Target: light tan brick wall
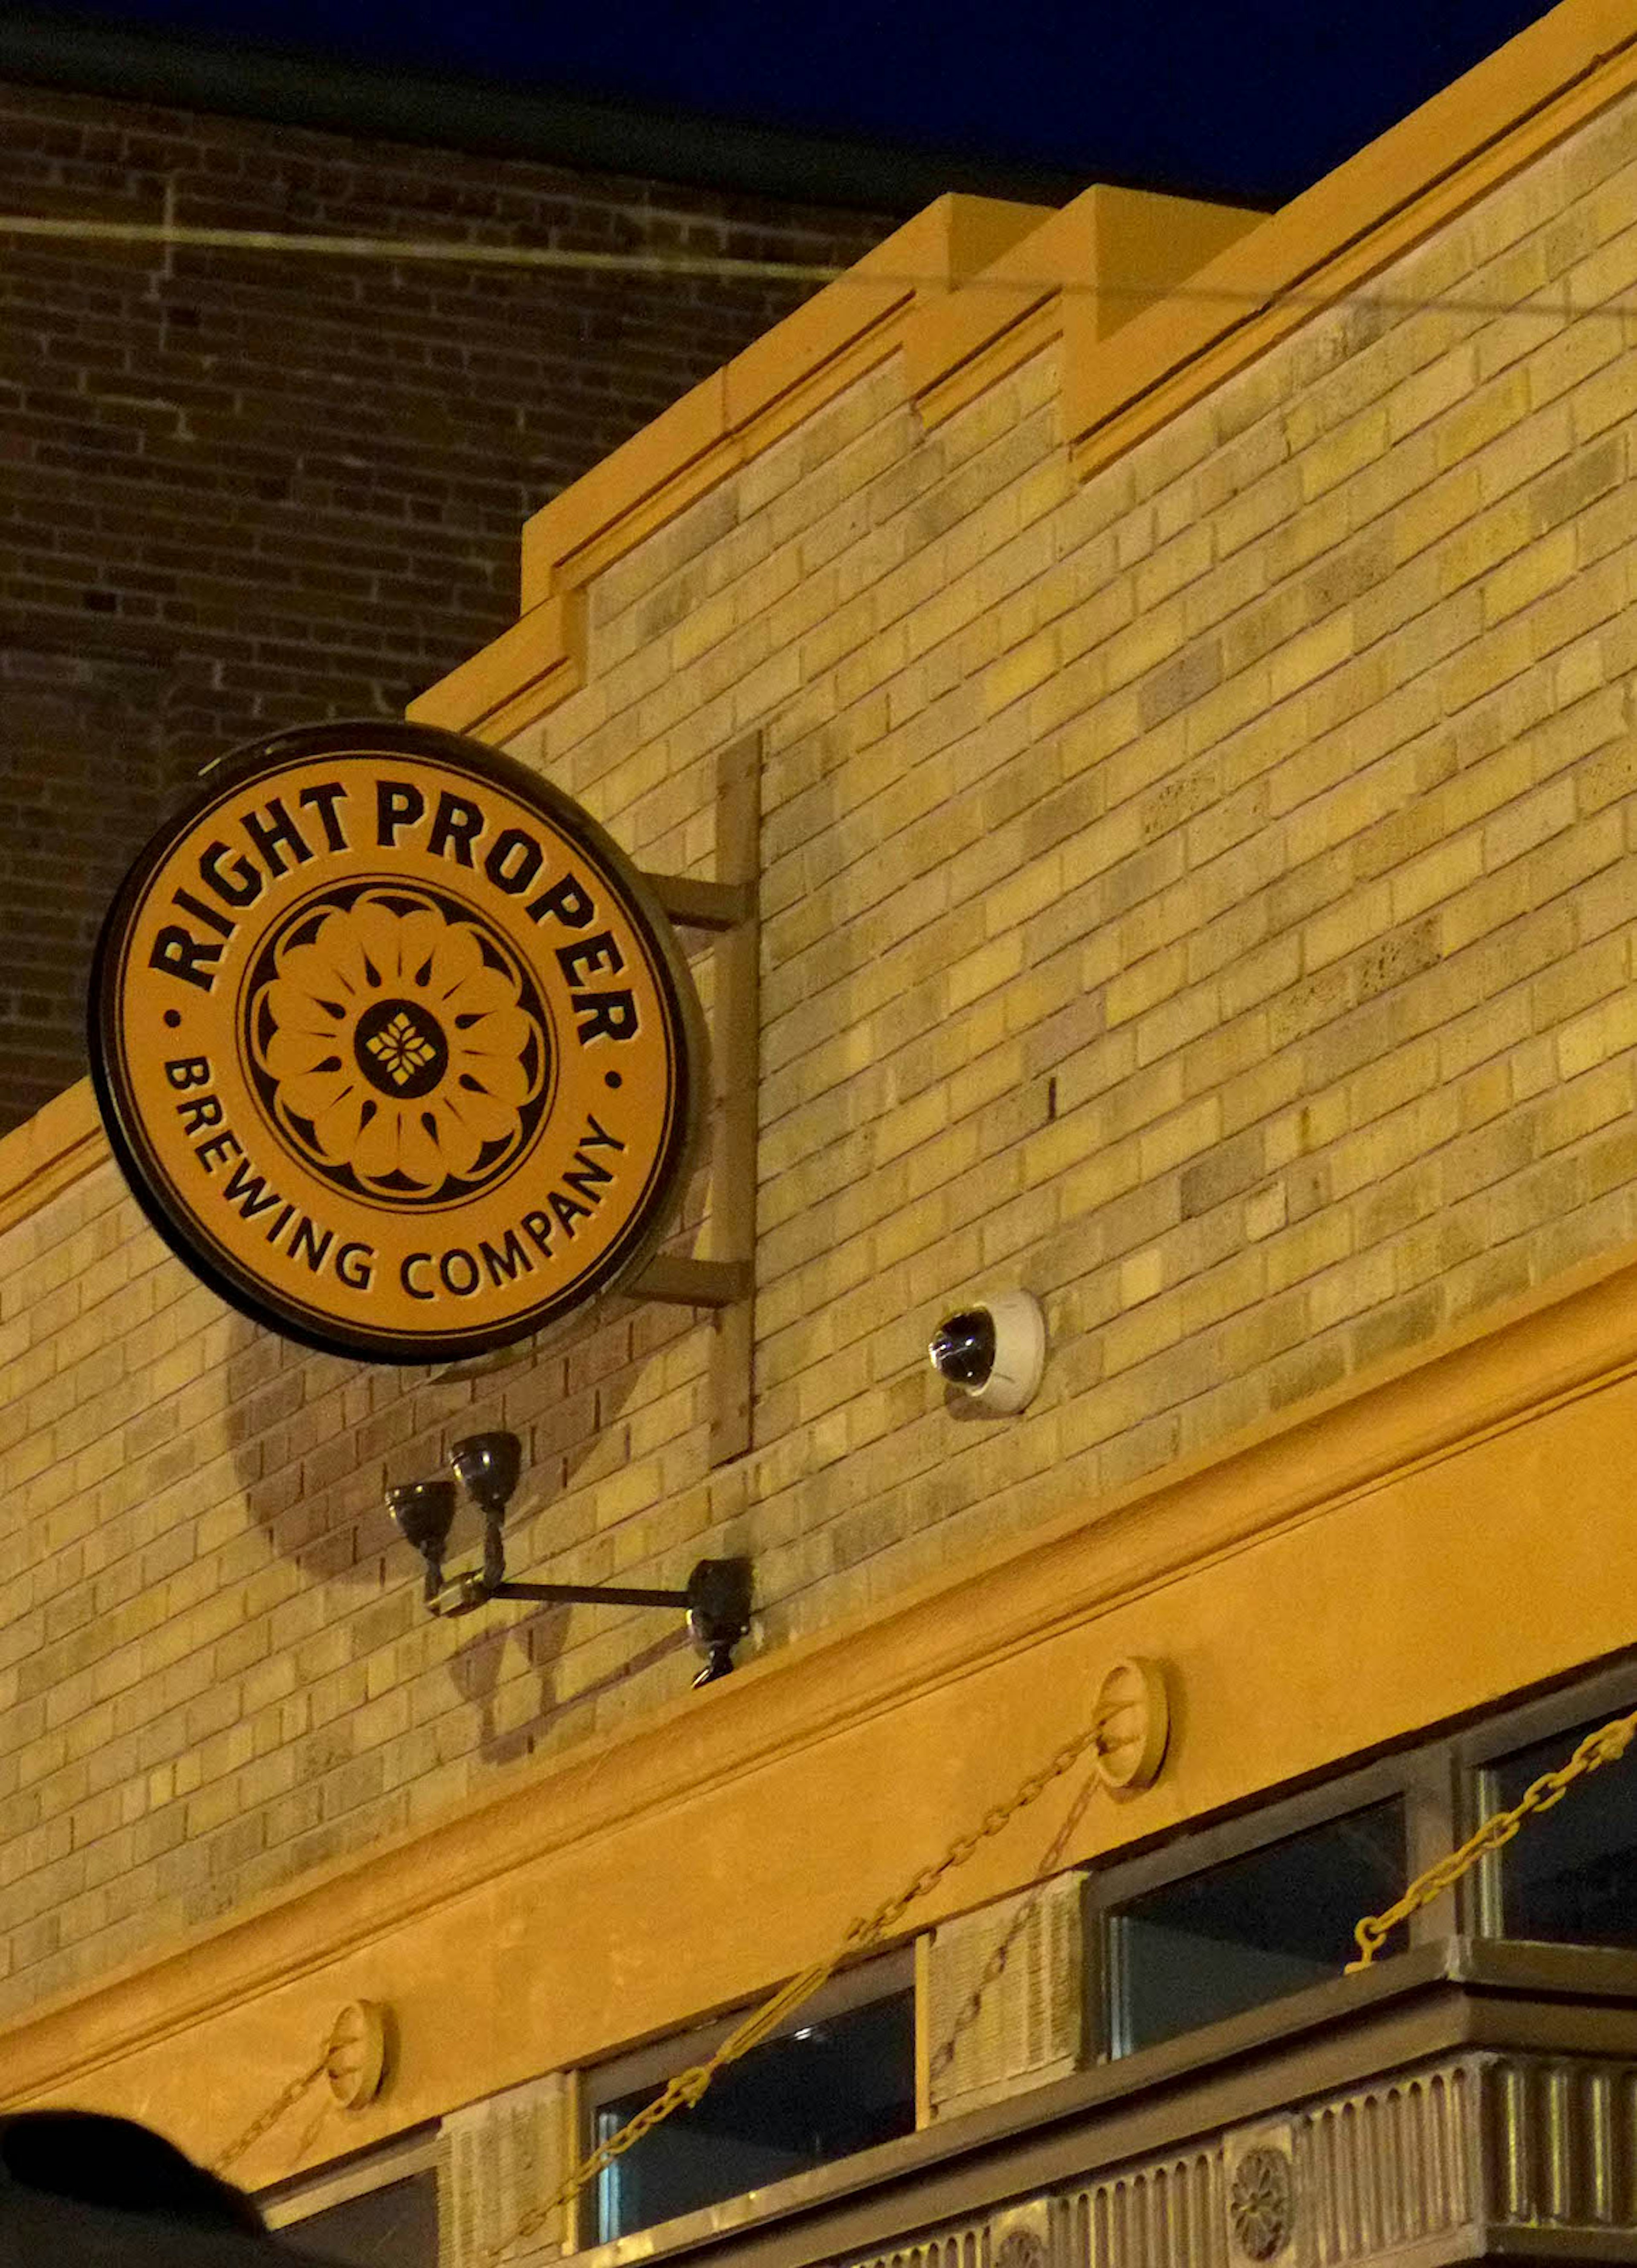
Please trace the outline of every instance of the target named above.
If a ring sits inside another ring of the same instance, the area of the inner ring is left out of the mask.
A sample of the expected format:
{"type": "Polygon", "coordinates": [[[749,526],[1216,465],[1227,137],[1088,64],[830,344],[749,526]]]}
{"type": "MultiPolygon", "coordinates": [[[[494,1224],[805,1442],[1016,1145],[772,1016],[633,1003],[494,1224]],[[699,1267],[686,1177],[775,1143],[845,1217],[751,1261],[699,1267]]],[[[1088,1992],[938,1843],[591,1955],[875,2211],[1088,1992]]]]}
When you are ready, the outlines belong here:
{"type": "Polygon", "coordinates": [[[0,2011],[8,2015],[319,1865],[433,1815],[522,1758],[599,1731],[628,1708],[684,1689],[693,1666],[678,1616],[622,1610],[437,1622],[422,1613],[414,1562],[384,1511],[386,1481],[434,1473],[461,1433],[499,1424],[521,1433],[529,1462],[511,1531],[514,1565],[561,1567],[576,1580],[682,1580],[712,1514],[694,1441],[703,1350],[686,1313],[628,1306],[512,1370],[460,1381],[310,1354],[228,1311],[158,1245],[111,1168],[105,1167],[0,1239],[0,1487],[6,1507],[0,1638],[0,2011]]]}
{"type": "Polygon", "coordinates": [[[1633,886],[1630,453],[1637,381],[1613,298],[1637,283],[1637,119],[1604,119],[1124,460],[1076,490],[1058,446],[1054,357],[1043,356],[924,438],[888,369],[603,578],[593,601],[592,683],[523,744],[654,859],[700,855],[709,751],[748,721],[767,727],[759,1433],[749,1510],[770,1636],[816,1627],[1051,1511],[1097,1498],[1633,1235],[1633,886]],[[958,1424],[919,1358],[938,1314],[973,1291],[1021,1282],[1047,1299],[1053,1352],[1040,1400],[1017,1421],[958,1424]]]}
{"type": "Polygon", "coordinates": [[[583,1611],[432,1624],[380,1506],[383,1484],[433,1470],[451,1436],[481,1421],[516,1425],[529,1456],[512,1561],[519,1572],[675,1581],[704,1550],[752,1553],[767,1646],[876,1603],[941,1565],[1213,1443],[1637,1233],[1633,876],[1637,367],[1610,301],[1637,289],[1637,111],[1610,114],[1082,488],[1065,463],[1048,352],[923,436],[895,364],[881,367],[606,571],[591,591],[588,684],[518,744],[608,823],[643,865],[709,873],[716,752],[751,725],[766,736],[757,1447],[738,1467],[707,1472],[706,1329],[672,1311],[620,1307],[510,1368],[457,1384],[301,1354],[227,1314],[160,1252],[105,1171],[0,1243],[7,1582],[0,1618],[1,2014],[494,1780],[510,1764],[681,1691],[689,1666],[672,1619],[583,1611]],[[964,1422],[924,1366],[929,1329],[966,1293],[1021,1283],[1046,1299],[1053,1350],[1041,1395],[1019,1418],[964,1422]]]}

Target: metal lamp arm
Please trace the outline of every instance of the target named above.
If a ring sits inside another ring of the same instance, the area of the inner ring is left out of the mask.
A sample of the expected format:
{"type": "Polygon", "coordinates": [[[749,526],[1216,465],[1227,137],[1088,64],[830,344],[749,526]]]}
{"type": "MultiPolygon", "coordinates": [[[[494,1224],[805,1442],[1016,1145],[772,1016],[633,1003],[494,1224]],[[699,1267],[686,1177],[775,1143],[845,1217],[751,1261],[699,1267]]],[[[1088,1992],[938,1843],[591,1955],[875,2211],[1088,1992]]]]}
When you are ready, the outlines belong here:
{"type": "Polygon", "coordinates": [[[510,1599],[537,1603],[650,1606],[686,1609],[693,1638],[707,1661],[694,1683],[712,1683],[732,1668],[733,1650],[750,1627],[752,1594],[750,1561],[738,1558],[697,1562],[684,1589],[538,1583],[504,1579],[490,1583],[486,1573],[472,1572],[444,1583],[427,1598],[432,1612],[444,1616],[462,1616],[495,1599],[510,1599]]]}
{"type": "Polygon", "coordinates": [[[690,1595],[686,1590],[610,1586],[592,1586],[516,1581],[507,1579],[486,1587],[488,1597],[525,1600],[547,1603],[598,1603],[614,1605],[688,1607],[690,1595]]]}

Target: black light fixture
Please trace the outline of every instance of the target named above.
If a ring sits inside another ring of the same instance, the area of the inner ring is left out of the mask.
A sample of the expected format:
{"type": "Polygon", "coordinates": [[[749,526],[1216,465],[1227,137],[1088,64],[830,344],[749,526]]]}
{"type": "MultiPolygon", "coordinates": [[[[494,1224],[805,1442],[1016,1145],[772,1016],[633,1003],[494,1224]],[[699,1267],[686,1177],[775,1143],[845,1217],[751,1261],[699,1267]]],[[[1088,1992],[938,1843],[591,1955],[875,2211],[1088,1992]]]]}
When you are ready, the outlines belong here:
{"type": "Polygon", "coordinates": [[[677,1607],[685,1609],[693,1642],[706,1660],[693,1682],[697,1688],[730,1673],[735,1647],[749,1631],[751,1602],[751,1562],[739,1558],[698,1561],[682,1589],[539,1583],[510,1580],[505,1576],[503,1532],[505,1511],[521,1473],[521,1446],[515,1434],[497,1431],[471,1436],[453,1445],[449,1461],[456,1479],[409,1482],[386,1490],[387,1508],[402,1534],[425,1561],[424,1598],[432,1613],[461,1616],[496,1598],[543,1602],[677,1607]],[[481,1571],[445,1580],[443,1564],[457,1503],[457,1480],[484,1517],[484,1550],[481,1571]]]}
{"type": "Polygon", "coordinates": [[[521,1469],[521,1447],[516,1435],[498,1432],[472,1436],[453,1445],[450,1462],[458,1481],[482,1513],[485,1524],[483,1580],[489,1595],[504,1581],[503,1527],[506,1507],[517,1486],[521,1469]]]}
{"type": "Polygon", "coordinates": [[[391,1515],[403,1535],[425,1560],[424,1598],[429,1605],[434,1604],[443,1585],[442,1564],[456,1506],[456,1489],[452,1481],[438,1479],[410,1483],[387,1490],[387,1501],[391,1515]]]}

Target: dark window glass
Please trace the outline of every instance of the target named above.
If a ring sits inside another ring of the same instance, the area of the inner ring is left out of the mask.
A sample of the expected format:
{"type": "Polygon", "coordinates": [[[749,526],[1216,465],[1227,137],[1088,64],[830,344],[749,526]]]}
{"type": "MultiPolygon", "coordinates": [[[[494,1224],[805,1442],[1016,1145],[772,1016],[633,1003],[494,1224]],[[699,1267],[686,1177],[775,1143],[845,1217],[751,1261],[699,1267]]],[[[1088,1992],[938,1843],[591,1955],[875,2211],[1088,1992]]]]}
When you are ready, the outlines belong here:
{"type": "MultiPolygon", "coordinates": [[[[914,2131],[914,1994],[907,1991],[771,2040],[720,2073],[699,2103],[675,2114],[608,2168],[598,2183],[598,2242],[620,2236],[914,2131]]],[[[606,2140],[660,2090],[650,2086],[600,2106],[595,2118],[596,2140],[606,2140]]]]}
{"type": "MultiPolygon", "coordinates": [[[[1611,1763],[1572,1787],[1561,1801],[1534,1815],[1498,1855],[1500,1907],[1504,1934],[1523,1939],[1637,1949],[1637,1757],[1611,1763]]],[[[1592,1724],[1553,1736],[1500,1761],[1484,1775],[1484,1809],[1510,1808],[1537,1778],[1565,1764],[1592,1724]]]]}
{"type": "Polygon", "coordinates": [[[339,2268],[438,2268],[437,2177],[429,2169],[389,2183],[286,2226],[280,2233],[281,2242],[298,2253],[308,2253],[339,2268]]]}
{"type": "Polygon", "coordinates": [[[1397,1799],[1347,1815],[1135,1898],[1111,1914],[1110,1968],[1113,2053],[1126,2054],[1340,1974],[1356,1949],[1352,1929],[1359,1918],[1382,1910],[1401,1893],[1406,1878],[1403,1806],[1397,1799]]]}

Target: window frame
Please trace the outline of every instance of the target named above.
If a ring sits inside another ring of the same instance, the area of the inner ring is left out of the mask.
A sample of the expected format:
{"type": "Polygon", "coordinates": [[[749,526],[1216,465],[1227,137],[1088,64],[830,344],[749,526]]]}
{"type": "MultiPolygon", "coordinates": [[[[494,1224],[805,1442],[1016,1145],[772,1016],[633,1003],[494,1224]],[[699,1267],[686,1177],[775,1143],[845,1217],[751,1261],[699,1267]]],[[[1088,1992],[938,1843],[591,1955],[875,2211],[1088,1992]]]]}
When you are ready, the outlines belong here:
{"type": "MultiPolygon", "coordinates": [[[[1457,1756],[1459,1803],[1455,1823],[1457,1841],[1470,1835],[1499,1805],[1493,1769],[1517,1751],[1563,1734],[1566,1743],[1561,1762],[1567,1761],[1567,1736],[1575,1729],[1637,1710],[1637,1663],[1629,1656],[1587,1676],[1583,1675],[1474,1725],[1451,1742],[1457,1756]]],[[[1460,1926],[1472,1934],[1494,1939],[1503,1938],[1503,1850],[1487,1853],[1459,1888],[1460,1926]]]]}
{"type": "MultiPolygon", "coordinates": [[[[1199,1874],[1377,1801],[1398,1797],[1405,1803],[1407,1885],[1449,1854],[1496,1808],[1490,1770],[1512,1753],[1574,1729],[1637,1710],[1637,1649],[1628,1649],[1593,1668],[1583,1665],[1530,1696],[1388,1751],[1365,1764],[1244,1806],[1205,1825],[1179,1830],[1133,1856],[1090,1867],[1084,1893],[1088,2061],[1127,2060],[1113,2055],[1114,1982],[1112,1910],[1142,1894],[1199,1874]]],[[[1410,1916],[1400,1945],[1410,1948],[1459,1933],[1503,1939],[1501,1894],[1503,1852],[1490,1852],[1463,1881],[1410,1916]]]]}
{"type": "MultiPolygon", "coordinates": [[[[1206,1827],[1187,1830],[1134,1857],[1090,1868],[1085,1889],[1085,1958],[1089,2064],[1123,2062],[1145,2050],[1117,2053],[1117,1970],[1113,1926],[1118,1910],[1146,1894],[1186,1881],[1384,1801],[1398,1800],[1403,1805],[1407,1881],[1451,1847],[1449,1837],[1453,1815],[1453,1763],[1448,1741],[1437,1741],[1391,1755],[1243,1810],[1206,1827]]],[[[1442,1898],[1413,1918],[1408,1942],[1417,1944],[1449,1933],[1448,1901],[1442,1898]]]]}
{"type": "MultiPolygon", "coordinates": [[[[640,2089],[657,2094],[673,2074],[705,2060],[760,2003],[765,1994],[739,2004],[727,2013],[679,2032],[666,2033],[599,2063],[578,2068],[576,2124],[582,2159],[598,2146],[598,2117],[609,2103],[640,2089]]],[[[804,2003],[761,2045],[792,2037],[804,2029],[905,1992],[912,1996],[912,2056],[919,2065],[921,2015],[914,1940],[848,1965],[804,2003]]],[[[577,2250],[587,2250],[648,2233],[645,2228],[616,2239],[602,2237],[599,2184],[593,2183],[581,2194],[577,2250]]]]}
{"type": "Polygon", "coordinates": [[[441,2125],[437,2121],[410,2130],[389,2140],[273,2184],[253,2196],[270,2232],[293,2233],[319,2214],[425,2172],[437,2174],[439,2163],[441,2125]]]}

